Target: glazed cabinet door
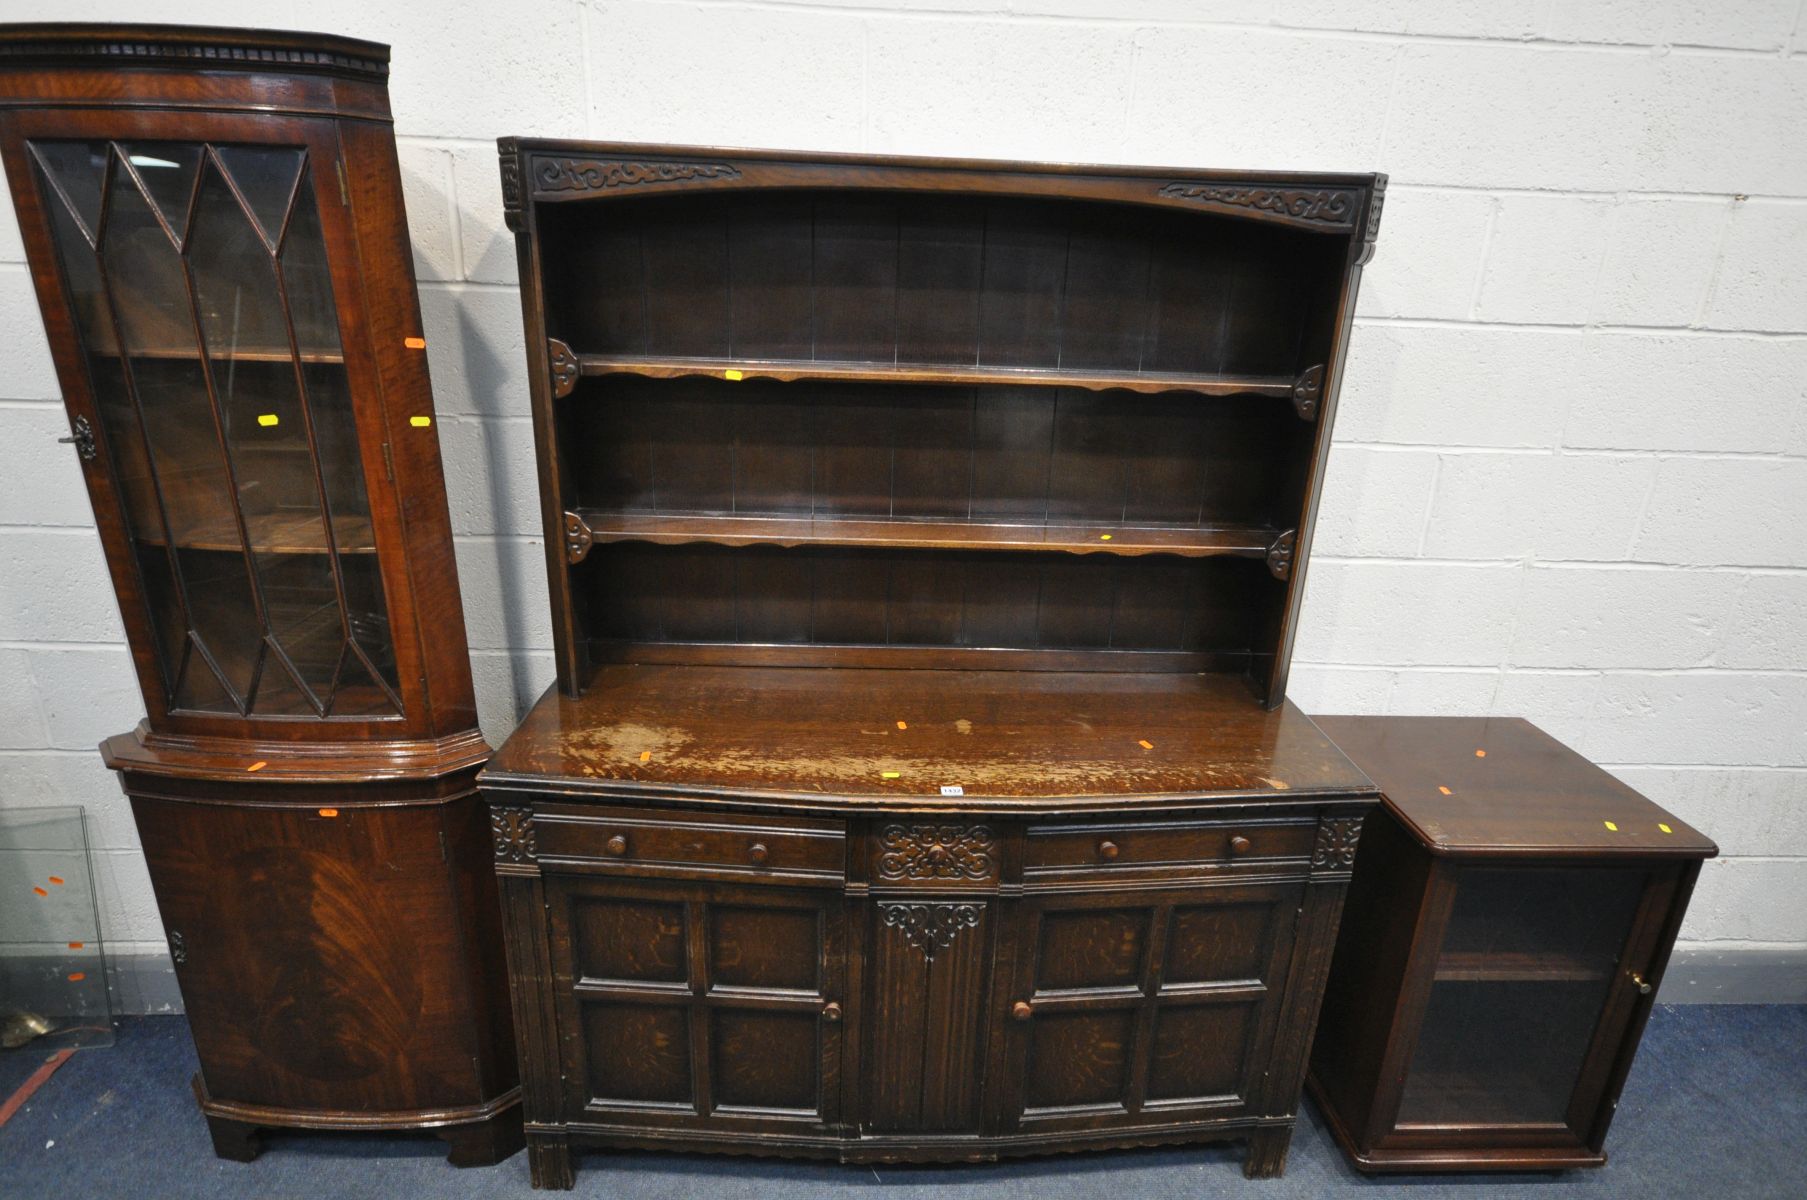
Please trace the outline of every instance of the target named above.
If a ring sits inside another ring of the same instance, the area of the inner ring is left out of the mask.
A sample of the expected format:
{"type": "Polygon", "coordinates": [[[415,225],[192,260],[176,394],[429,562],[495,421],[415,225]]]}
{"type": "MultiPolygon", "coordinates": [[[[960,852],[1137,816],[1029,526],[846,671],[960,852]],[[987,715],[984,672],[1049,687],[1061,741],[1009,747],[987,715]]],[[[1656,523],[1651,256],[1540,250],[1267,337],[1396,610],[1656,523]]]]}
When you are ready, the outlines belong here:
{"type": "Polygon", "coordinates": [[[1270,1047],[1305,884],[1301,881],[1155,891],[1033,895],[1017,904],[1013,930],[1017,955],[1013,986],[1004,999],[1008,1063],[1004,1118],[1006,1130],[1021,1133],[1155,1127],[1169,1123],[1240,1116],[1246,1111],[1270,1047]]]}
{"type": "Polygon", "coordinates": [[[203,140],[29,138],[24,151],[64,302],[52,328],[67,323],[85,379],[88,406],[71,390],[74,439],[83,460],[100,459],[112,486],[94,491],[104,528],[112,531],[113,503],[127,561],[113,563],[151,711],[226,718],[379,721],[403,716],[402,685],[380,566],[327,231],[345,196],[332,124],[291,121],[279,132],[256,125],[228,126],[237,136],[203,140]]]}
{"type": "Polygon", "coordinates": [[[1405,1007],[1421,1014],[1405,1059],[1392,1132],[1380,1142],[1383,1147],[1470,1146],[1479,1136],[1524,1145],[1598,1149],[1611,1108],[1606,1101],[1632,1022],[1648,1010],[1657,970],[1662,926],[1681,883],[1679,866],[1658,869],[1544,865],[1461,867],[1449,872],[1454,892],[1436,955],[1405,1007]]]}
{"type": "Polygon", "coordinates": [[[801,888],[608,880],[548,875],[545,884],[565,1092],[565,1118],[572,1124],[802,1134],[826,1133],[838,1118],[839,1068],[843,1035],[844,923],[839,892],[801,888]]]}

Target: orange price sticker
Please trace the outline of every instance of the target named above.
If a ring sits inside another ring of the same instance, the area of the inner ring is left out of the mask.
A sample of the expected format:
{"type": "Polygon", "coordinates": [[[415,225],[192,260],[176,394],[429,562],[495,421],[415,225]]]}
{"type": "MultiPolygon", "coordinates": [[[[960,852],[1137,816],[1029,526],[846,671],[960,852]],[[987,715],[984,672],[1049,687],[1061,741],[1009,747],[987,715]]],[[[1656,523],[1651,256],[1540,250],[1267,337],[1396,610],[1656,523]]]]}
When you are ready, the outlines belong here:
{"type": "Polygon", "coordinates": [[[902,720],[898,720],[895,725],[900,731],[908,729],[907,722],[902,720]]]}
{"type": "Polygon", "coordinates": [[[63,886],[66,882],[64,878],[56,875],[50,875],[48,880],[52,885],[63,886]]]}
{"type": "Polygon", "coordinates": [[[267,766],[267,761],[260,760],[249,765],[246,769],[247,772],[255,772],[260,770],[267,766]]]}
{"type": "Polygon", "coordinates": [[[1478,758],[1485,758],[1487,752],[1483,749],[1477,749],[1474,755],[1478,758]]]}
{"type": "Polygon", "coordinates": [[[1144,739],[1138,741],[1138,745],[1147,750],[1151,750],[1154,748],[1154,744],[1144,739]]]}
{"type": "Polygon", "coordinates": [[[338,817],[340,811],[335,808],[322,808],[317,811],[320,817],[329,819],[338,817]]]}
{"type": "Polygon", "coordinates": [[[642,763],[649,762],[652,756],[651,751],[642,751],[638,758],[642,763]]]}
{"type": "Polygon", "coordinates": [[[405,348],[419,350],[426,348],[426,341],[423,337],[411,336],[404,338],[404,344],[405,348]]]}
{"type": "Polygon", "coordinates": [[[1442,794],[1447,796],[1452,794],[1451,790],[1446,786],[1442,786],[1440,785],[1437,790],[1442,794]]]}
{"type": "Polygon", "coordinates": [[[72,972],[67,975],[67,979],[72,982],[80,982],[86,978],[85,972],[76,971],[78,972],[72,972]]]}

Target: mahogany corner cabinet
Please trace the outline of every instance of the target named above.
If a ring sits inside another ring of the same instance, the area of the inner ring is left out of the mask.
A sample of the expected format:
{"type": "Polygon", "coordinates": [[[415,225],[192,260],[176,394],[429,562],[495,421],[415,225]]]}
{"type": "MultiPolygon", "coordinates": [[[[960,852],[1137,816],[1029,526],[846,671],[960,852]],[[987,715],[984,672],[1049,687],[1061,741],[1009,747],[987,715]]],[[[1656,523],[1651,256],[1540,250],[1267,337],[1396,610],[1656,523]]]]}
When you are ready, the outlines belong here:
{"type": "Polygon", "coordinates": [[[196,1091],[221,1156],[253,1158],[259,1128],[434,1129],[449,1141],[453,1163],[490,1163],[520,1147],[519,1097],[487,822],[474,779],[489,750],[479,734],[387,93],[388,47],[336,37],[167,26],[15,25],[0,27],[0,147],[69,419],[70,443],[87,485],[148,716],[102,748],[130,798],[201,1064],[196,1091]]]}
{"type": "Polygon", "coordinates": [[[1340,1147],[1364,1171],[1546,1170],[1605,1165],[1604,1141],[1703,860],[1718,853],[1713,842],[1522,719],[1410,717],[1324,717],[1321,725],[1385,792],[1362,837],[1312,1059],[1310,1086],[1340,1147]]]}
{"type": "Polygon", "coordinates": [[[646,1147],[886,1161],[946,1161],[1164,1142],[1246,1139],[1249,1176],[1282,1171],[1344,890],[1374,786],[1283,696],[1306,558],[1360,269],[1372,246],[1385,179],[873,158],[507,139],[500,146],[505,213],[517,236],[559,681],[486,768],[535,1186],[571,1187],[573,1147],[646,1147]]]}

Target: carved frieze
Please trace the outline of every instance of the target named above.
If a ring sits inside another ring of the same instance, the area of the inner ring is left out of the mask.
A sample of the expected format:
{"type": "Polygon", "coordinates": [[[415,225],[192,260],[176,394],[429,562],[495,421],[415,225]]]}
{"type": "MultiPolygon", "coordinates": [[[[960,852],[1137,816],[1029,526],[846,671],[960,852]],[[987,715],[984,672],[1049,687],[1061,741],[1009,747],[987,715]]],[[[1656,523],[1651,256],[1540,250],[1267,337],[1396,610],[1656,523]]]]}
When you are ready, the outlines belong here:
{"type": "Polygon", "coordinates": [[[1363,247],[1358,259],[1358,264],[1365,264],[1372,258],[1377,240],[1387,182],[1387,176],[1381,175],[1376,178],[1372,192],[1367,214],[1363,238],[1363,247]]]}
{"type": "Polygon", "coordinates": [[[499,144],[501,189],[505,224],[512,232],[522,232],[522,198],[518,147],[515,139],[504,139],[499,144]]]}
{"type": "Polygon", "coordinates": [[[1362,822],[1362,817],[1324,818],[1319,822],[1311,864],[1315,868],[1342,870],[1352,868],[1356,856],[1362,822]]]}
{"type": "Polygon", "coordinates": [[[885,826],[881,832],[878,874],[882,880],[939,881],[979,881],[991,878],[995,871],[995,838],[988,826],[935,823],[899,823],[885,826]]]}
{"type": "Polygon", "coordinates": [[[562,157],[535,157],[532,161],[532,185],[535,193],[603,190],[703,180],[740,178],[740,169],[726,163],[670,162],[585,159],[562,157]]]}
{"type": "Polygon", "coordinates": [[[932,960],[937,952],[950,946],[962,928],[974,928],[979,924],[981,905],[946,903],[884,903],[879,906],[885,925],[899,930],[908,943],[920,951],[926,960],[932,960]]]}
{"type": "Polygon", "coordinates": [[[536,859],[537,853],[531,808],[492,805],[491,814],[495,858],[500,862],[531,862],[536,859]]]}
{"type": "Polygon", "coordinates": [[[1257,210],[1296,221],[1347,228],[1353,224],[1360,193],[1330,189],[1301,189],[1180,182],[1164,184],[1157,192],[1162,197],[1192,201],[1206,205],[1257,210]]]}

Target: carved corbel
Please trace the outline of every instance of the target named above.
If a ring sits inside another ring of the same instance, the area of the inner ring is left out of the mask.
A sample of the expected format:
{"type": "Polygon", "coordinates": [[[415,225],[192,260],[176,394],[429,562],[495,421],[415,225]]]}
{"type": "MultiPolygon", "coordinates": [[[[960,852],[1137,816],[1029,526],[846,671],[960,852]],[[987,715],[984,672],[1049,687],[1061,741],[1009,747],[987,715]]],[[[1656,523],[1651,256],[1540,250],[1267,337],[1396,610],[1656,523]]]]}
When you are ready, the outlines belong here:
{"type": "Polygon", "coordinates": [[[593,532],[582,517],[576,513],[568,511],[563,514],[563,527],[565,542],[565,553],[568,563],[575,564],[584,560],[594,543],[593,532]]]}
{"type": "Polygon", "coordinates": [[[1265,558],[1266,564],[1273,577],[1283,581],[1290,578],[1296,542],[1296,530],[1287,530],[1278,536],[1268,549],[1265,558]]]}
{"type": "Polygon", "coordinates": [[[1308,368],[1298,375],[1292,387],[1292,402],[1298,416],[1305,421],[1315,421],[1320,411],[1325,372],[1325,365],[1319,364],[1308,368]]]}
{"type": "Polygon", "coordinates": [[[550,374],[554,398],[564,398],[574,390],[581,373],[580,363],[568,345],[557,338],[548,338],[548,351],[550,374]]]}

